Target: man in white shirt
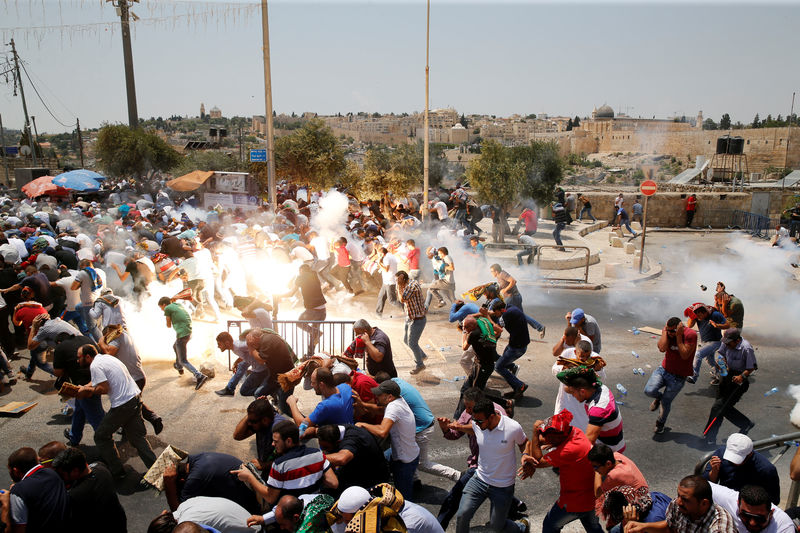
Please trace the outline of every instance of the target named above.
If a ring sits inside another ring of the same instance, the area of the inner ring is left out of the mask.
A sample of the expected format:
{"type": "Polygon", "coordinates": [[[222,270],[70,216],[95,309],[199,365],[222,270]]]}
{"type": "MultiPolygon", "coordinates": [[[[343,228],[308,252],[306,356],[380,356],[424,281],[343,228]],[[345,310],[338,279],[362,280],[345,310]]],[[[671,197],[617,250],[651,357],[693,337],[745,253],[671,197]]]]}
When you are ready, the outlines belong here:
{"type": "Polygon", "coordinates": [[[771,503],[771,496],[763,487],[754,485],[746,485],[738,492],[724,486],[709,482],[713,496],[713,501],[728,511],[733,518],[735,527],[739,533],[794,533],[796,530],[790,517],[783,511],[771,503]]]}
{"type": "Polygon", "coordinates": [[[395,275],[398,269],[398,265],[396,257],[388,251],[385,247],[381,247],[378,251],[378,256],[379,260],[377,265],[382,278],[382,284],[377,297],[376,314],[381,317],[387,298],[392,305],[400,307],[400,304],[397,298],[395,275]]]}
{"type": "Polygon", "coordinates": [[[416,441],[416,425],[413,412],[401,395],[400,385],[390,379],[371,389],[379,404],[385,407],[383,420],[377,425],[360,422],[355,425],[364,428],[379,439],[383,439],[389,436],[391,441],[391,454],[390,467],[394,480],[394,484],[407,501],[413,498],[413,478],[419,462],[419,447],[416,441]]]}
{"type": "Polygon", "coordinates": [[[366,256],[362,242],[351,236],[347,240],[346,248],[350,258],[350,271],[349,269],[350,283],[356,293],[362,292],[366,289],[362,274],[362,269],[366,256]]]}
{"type": "Polygon", "coordinates": [[[247,527],[247,522],[251,515],[247,510],[234,501],[220,497],[196,496],[183,501],[172,514],[178,524],[185,522],[193,522],[214,528],[219,531],[227,533],[244,533],[257,531],[256,527],[247,527]]]}
{"type": "Polygon", "coordinates": [[[441,222],[446,223],[448,222],[448,211],[447,206],[444,201],[439,200],[439,201],[433,204],[433,210],[437,212],[437,216],[441,222]]]}
{"type": "Polygon", "coordinates": [[[469,426],[459,426],[459,430],[474,434],[479,448],[478,465],[475,475],[466,483],[456,517],[457,521],[456,533],[469,533],[471,518],[486,498],[490,499],[491,504],[490,519],[490,528],[494,531],[517,532],[524,533],[529,530],[528,520],[512,521],[507,518],[513,500],[515,479],[518,467],[515,446],[523,452],[527,441],[527,436],[519,423],[512,419],[497,413],[492,401],[484,398],[476,403],[473,409],[473,417],[469,426]]]}
{"type": "Polygon", "coordinates": [[[156,457],[146,438],[146,430],[142,416],[141,392],[125,366],[119,359],[107,354],[98,354],[95,347],[87,344],[79,348],[77,355],[79,364],[83,367],[89,367],[91,374],[91,384],[82,386],[78,389],[78,398],[87,398],[93,395],[108,394],[111,408],[106,414],[95,432],[94,440],[104,461],[108,466],[115,478],[119,479],[125,477],[126,473],[113,439],[115,433],[120,427],[124,430],[127,440],[138,452],[144,464],[149,468],[155,462],[156,457]]]}
{"type": "Polygon", "coordinates": [[[331,269],[333,265],[330,242],[327,239],[321,236],[315,231],[311,230],[308,234],[309,240],[309,248],[312,249],[316,256],[316,261],[313,268],[317,273],[320,279],[328,284],[330,288],[341,288],[344,286],[331,275],[331,269]]]}

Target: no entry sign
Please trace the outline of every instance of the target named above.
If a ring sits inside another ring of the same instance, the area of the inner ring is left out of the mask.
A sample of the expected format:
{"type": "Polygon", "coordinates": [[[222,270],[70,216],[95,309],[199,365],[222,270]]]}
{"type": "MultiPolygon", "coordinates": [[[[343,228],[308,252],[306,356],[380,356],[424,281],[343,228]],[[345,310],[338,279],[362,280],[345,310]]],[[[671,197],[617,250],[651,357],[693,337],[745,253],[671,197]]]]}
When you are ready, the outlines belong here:
{"type": "Polygon", "coordinates": [[[646,196],[650,196],[655,194],[657,190],[657,186],[655,182],[651,180],[646,180],[641,183],[640,188],[641,193],[646,196]]]}

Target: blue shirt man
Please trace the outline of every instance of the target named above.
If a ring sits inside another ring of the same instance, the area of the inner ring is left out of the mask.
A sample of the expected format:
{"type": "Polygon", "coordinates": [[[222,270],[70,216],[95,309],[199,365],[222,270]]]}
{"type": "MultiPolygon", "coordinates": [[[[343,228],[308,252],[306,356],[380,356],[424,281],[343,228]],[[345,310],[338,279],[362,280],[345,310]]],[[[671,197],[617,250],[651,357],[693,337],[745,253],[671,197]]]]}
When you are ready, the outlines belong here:
{"type": "Polygon", "coordinates": [[[456,302],[452,304],[449,315],[449,322],[462,322],[467,316],[478,313],[480,309],[479,305],[472,303],[456,302]]]}
{"type": "Polygon", "coordinates": [[[318,427],[323,425],[332,424],[339,425],[353,423],[353,411],[352,390],[350,386],[346,384],[340,384],[336,388],[339,392],[321,400],[315,409],[309,416],[309,420],[318,427]]]}

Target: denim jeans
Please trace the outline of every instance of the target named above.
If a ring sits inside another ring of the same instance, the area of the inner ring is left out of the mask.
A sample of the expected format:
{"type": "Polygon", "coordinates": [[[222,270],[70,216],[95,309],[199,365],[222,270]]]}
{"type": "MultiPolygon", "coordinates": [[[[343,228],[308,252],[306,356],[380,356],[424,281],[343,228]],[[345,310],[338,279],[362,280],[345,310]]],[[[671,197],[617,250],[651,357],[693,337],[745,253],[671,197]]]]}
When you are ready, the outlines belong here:
{"type": "Polygon", "coordinates": [[[236,369],[232,376],[224,388],[231,392],[235,392],[238,385],[242,378],[244,378],[250,366],[247,362],[241,361],[236,368],[236,369]]]}
{"type": "Polygon", "coordinates": [[[714,341],[705,345],[696,353],[693,366],[694,373],[693,374],[694,380],[698,379],[703,360],[705,359],[713,369],[717,367],[714,359],[714,355],[722,342],[718,341],[714,341]]]}
{"type": "Polygon", "coordinates": [[[514,347],[507,345],[502,355],[497,361],[495,365],[495,369],[499,375],[503,377],[515,391],[524,386],[524,382],[517,378],[511,371],[514,362],[526,353],[527,347],[514,347]]]}
{"type": "Polygon", "coordinates": [[[488,498],[491,505],[489,526],[492,531],[509,533],[524,532],[522,524],[512,521],[507,518],[512,504],[514,492],[514,485],[506,487],[497,487],[491,486],[483,481],[475,474],[465,486],[456,516],[456,533],[468,533],[470,529],[470,522],[473,516],[482,503],[488,498]]]}
{"type": "Polygon", "coordinates": [[[382,284],[378,294],[375,312],[382,315],[387,298],[389,303],[395,306],[400,306],[397,296],[396,285],[394,284],[389,285],[385,284],[382,284]]]}
{"type": "Polygon", "coordinates": [[[173,348],[176,354],[176,363],[193,374],[196,379],[200,379],[202,375],[192,364],[188,362],[187,345],[192,335],[188,335],[177,339],[173,346],[173,348]]]}
{"type": "MultiPolygon", "coordinates": [[[[297,326],[309,334],[309,342],[306,353],[306,357],[310,358],[313,354],[322,334],[321,328],[320,324],[302,323],[297,326]]],[[[298,321],[318,322],[326,321],[327,312],[325,307],[318,309],[305,309],[299,316],[298,321]]]]}
{"type": "Polygon", "coordinates": [[[522,266],[522,258],[527,256],[527,264],[531,264],[536,254],[536,249],[532,247],[518,252],[516,255],[518,266],[522,266]]]}
{"type": "Polygon", "coordinates": [[[620,226],[624,226],[634,237],[638,234],[631,228],[630,224],[630,220],[629,219],[625,219],[620,222],[620,226]]]}
{"type": "Polygon", "coordinates": [[[80,330],[83,335],[91,337],[96,342],[100,339],[101,335],[99,328],[97,326],[96,320],[91,318],[90,314],[89,314],[92,308],[92,304],[86,305],[82,303],[76,304],[76,310],[80,315],[83,326],[80,330]]]}
{"type": "Polygon", "coordinates": [[[75,406],[71,421],[70,437],[70,441],[73,445],[77,445],[81,442],[85,425],[87,421],[92,427],[96,431],[102,421],[105,414],[102,404],[101,397],[96,395],[88,398],[75,400],[75,406]]]}
{"type": "Polygon", "coordinates": [[[86,327],[80,312],[76,310],[72,311],[65,311],[61,317],[63,321],[72,321],[81,332],[85,331],[86,327]]]}
{"type": "Polygon", "coordinates": [[[415,459],[407,463],[397,460],[390,460],[390,470],[392,474],[395,486],[403,496],[405,500],[413,501],[413,483],[414,477],[419,461],[419,455],[415,459]]]}
{"type": "Polygon", "coordinates": [[[424,305],[425,309],[428,309],[432,300],[435,295],[439,301],[449,300],[451,304],[455,302],[455,283],[449,283],[442,279],[437,279],[432,282],[428,289],[424,305]]]}
{"type": "Polygon", "coordinates": [[[644,394],[652,398],[660,398],[660,408],[657,420],[659,424],[665,424],[670,411],[672,402],[683,387],[685,383],[685,378],[668,372],[660,365],[653,373],[645,385],[644,394]],[[663,393],[659,390],[664,387],[663,393]]]}
{"type": "Polygon", "coordinates": [[[579,221],[582,220],[584,213],[587,213],[587,216],[591,218],[595,223],[597,219],[593,216],[591,209],[593,208],[589,207],[583,207],[580,212],[578,218],[579,221]]]}
{"type": "Polygon", "coordinates": [[[563,244],[560,236],[561,232],[566,228],[566,224],[562,222],[563,223],[557,223],[555,228],[552,233],[555,241],[558,246],[562,246],[563,244]]]}
{"type": "Polygon", "coordinates": [[[546,516],[542,525],[542,533],[557,533],[561,531],[565,525],[576,520],[580,520],[585,530],[589,533],[603,533],[603,530],[599,523],[598,517],[593,510],[582,512],[569,512],[555,503],[546,516]]]}
{"type": "Polygon", "coordinates": [[[269,370],[265,370],[261,372],[252,372],[246,376],[240,388],[240,394],[243,396],[249,396],[258,397],[264,394],[268,387],[269,370]]]}
{"type": "Polygon", "coordinates": [[[54,368],[42,358],[47,349],[42,345],[39,346],[30,351],[30,361],[28,367],[25,372],[26,377],[30,378],[33,374],[37,366],[38,367],[52,375],[54,375],[54,368]]]}
{"type": "Polygon", "coordinates": [[[419,345],[419,340],[425,328],[427,321],[426,316],[415,320],[406,319],[404,335],[404,342],[411,350],[414,356],[415,362],[417,367],[423,366],[424,360],[427,356],[423,351],[419,345]]]}
{"type": "Polygon", "coordinates": [[[518,308],[524,312],[522,301],[522,297],[519,291],[515,290],[508,298],[505,298],[506,306],[513,306],[518,308]]]}

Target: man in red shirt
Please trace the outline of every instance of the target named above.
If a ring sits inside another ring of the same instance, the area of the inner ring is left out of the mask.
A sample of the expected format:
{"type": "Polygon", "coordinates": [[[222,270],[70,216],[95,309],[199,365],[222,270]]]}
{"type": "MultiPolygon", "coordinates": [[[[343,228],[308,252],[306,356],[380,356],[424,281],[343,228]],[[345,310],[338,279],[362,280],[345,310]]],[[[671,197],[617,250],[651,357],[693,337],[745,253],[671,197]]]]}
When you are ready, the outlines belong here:
{"type": "Polygon", "coordinates": [[[693,362],[697,345],[697,332],[692,329],[685,327],[678,317],[672,317],[667,322],[657,343],[658,349],[665,354],[661,366],[654,370],[645,387],[644,394],[654,399],[650,407],[651,412],[660,408],[654,431],[657,435],[665,432],[664,425],[669,414],[672,402],[684,385],[687,377],[694,375],[693,362]]]}
{"type": "Polygon", "coordinates": [[[697,199],[695,194],[691,194],[686,201],[686,227],[690,227],[694,216],[696,211],[697,199]]]}
{"type": "Polygon", "coordinates": [[[525,227],[524,234],[527,235],[532,236],[536,233],[538,225],[538,218],[535,212],[531,208],[526,207],[519,216],[519,221],[524,223],[525,227]]]}
{"type": "Polygon", "coordinates": [[[572,414],[566,409],[545,420],[536,420],[533,429],[533,434],[521,459],[520,476],[524,479],[533,475],[538,468],[558,468],[560,487],[559,497],[544,519],[542,526],[542,533],[558,533],[568,524],[578,519],[588,533],[602,533],[602,529],[594,509],[595,496],[594,487],[595,472],[588,456],[593,446],[580,429],[571,426],[572,414]],[[550,450],[545,455],[542,451],[541,446],[549,446],[550,450]]]}
{"type": "Polygon", "coordinates": [[[414,239],[409,239],[406,243],[407,250],[405,260],[403,261],[408,267],[409,278],[413,280],[418,280],[420,275],[419,263],[420,257],[420,251],[416,246],[414,239]]]}
{"type": "MultiPolygon", "coordinates": [[[[33,292],[30,288],[26,287],[22,289],[21,294],[23,301],[16,306],[12,320],[13,324],[18,327],[24,325],[26,338],[30,336],[31,329],[35,318],[40,315],[49,315],[47,311],[39,302],[32,300],[33,296],[33,292]]],[[[37,366],[49,374],[54,375],[53,367],[47,362],[42,360],[41,356],[46,348],[42,346],[32,350],[30,356],[30,363],[27,367],[23,366],[19,370],[24,373],[26,380],[30,380],[37,366]]]]}

